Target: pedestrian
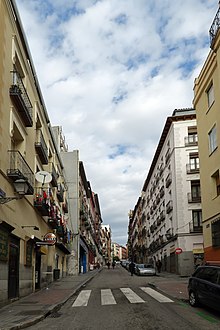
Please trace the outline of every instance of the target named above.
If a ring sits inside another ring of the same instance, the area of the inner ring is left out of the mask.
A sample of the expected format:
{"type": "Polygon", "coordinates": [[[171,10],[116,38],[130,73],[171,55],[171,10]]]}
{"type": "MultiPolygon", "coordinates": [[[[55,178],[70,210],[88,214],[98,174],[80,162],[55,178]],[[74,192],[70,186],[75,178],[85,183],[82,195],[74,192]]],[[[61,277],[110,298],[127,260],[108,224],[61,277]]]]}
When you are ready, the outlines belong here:
{"type": "Polygon", "coordinates": [[[161,272],[162,264],[161,260],[158,260],[156,263],[156,266],[159,274],[161,272]]]}
{"type": "Polygon", "coordinates": [[[131,263],[129,265],[129,270],[131,274],[131,276],[133,276],[135,269],[135,265],[133,261],[131,261],[131,263]]]}
{"type": "Polygon", "coordinates": [[[109,260],[106,264],[108,268],[109,270],[110,268],[110,264],[109,260]]]}
{"type": "Polygon", "coordinates": [[[115,262],[113,260],[112,265],[113,270],[115,267],[115,262]]]}

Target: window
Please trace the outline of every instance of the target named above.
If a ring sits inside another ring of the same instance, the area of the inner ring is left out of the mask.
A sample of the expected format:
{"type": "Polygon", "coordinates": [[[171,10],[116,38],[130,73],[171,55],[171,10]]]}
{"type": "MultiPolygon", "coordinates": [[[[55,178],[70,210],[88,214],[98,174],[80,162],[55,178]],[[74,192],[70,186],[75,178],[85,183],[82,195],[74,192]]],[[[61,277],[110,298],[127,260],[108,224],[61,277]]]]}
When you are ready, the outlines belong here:
{"type": "Polygon", "coordinates": [[[192,212],[193,226],[194,230],[196,228],[202,227],[202,211],[200,210],[194,210],[192,212]]]}
{"type": "Polygon", "coordinates": [[[208,132],[209,138],[209,149],[210,155],[217,147],[217,137],[216,126],[215,124],[209,133],[208,132]]]}
{"type": "Polygon", "coordinates": [[[199,160],[198,153],[193,154],[195,153],[189,155],[190,159],[189,158],[190,166],[190,170],[193,171],[199,170],[199,160]]]}
{"type": "Polygon", "coordinates": [[[220,181],[219,170],[217,170],[212,176],[212,178],[214,182],[214,187],[213,187],[215,190],[214,194],[218,196],[220,195],[220,181]]]}
{"type": "Polygon", "coordinates": [[[201,197],[200,185],[200,181],[198,180],[194,181],[191,181],[191,190],[192,200],[199,201],[201,197]]]}
{"type": "Polygon", "coordinates": [[[213,247],[219,247],[220,245],[220,219],[216,220],[218,221],[213,222],[211,226],[212,232],[212,243],[213,247]]]}
{"type": "Polygon", "coordinates": [[[212,83],[211,85],[207,91],[208,106],[209,107],[211,107],[212,103],[213,105],[214,99],[214,88],[212,83]]]}

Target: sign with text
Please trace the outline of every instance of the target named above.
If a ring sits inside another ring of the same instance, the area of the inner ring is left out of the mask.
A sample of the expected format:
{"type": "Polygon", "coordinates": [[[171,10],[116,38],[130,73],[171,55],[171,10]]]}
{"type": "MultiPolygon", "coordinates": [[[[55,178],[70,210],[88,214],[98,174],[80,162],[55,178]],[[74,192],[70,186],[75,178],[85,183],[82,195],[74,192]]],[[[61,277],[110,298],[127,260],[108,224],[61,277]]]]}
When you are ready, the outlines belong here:
{"type": "Polygon", "coordinates": [[[44,237],[44,242],[45,242],[49,245],[54,245],[56,242],[56,235],[53,233],[47,233],[44,237]]]}

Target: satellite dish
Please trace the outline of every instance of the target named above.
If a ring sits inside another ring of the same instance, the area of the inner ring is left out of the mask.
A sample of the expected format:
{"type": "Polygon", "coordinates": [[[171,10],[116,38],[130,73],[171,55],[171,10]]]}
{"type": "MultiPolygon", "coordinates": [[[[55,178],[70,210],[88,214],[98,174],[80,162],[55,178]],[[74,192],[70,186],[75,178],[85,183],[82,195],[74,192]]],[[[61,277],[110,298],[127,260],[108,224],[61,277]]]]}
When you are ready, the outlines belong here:
{"type": "Polygon", "coordinates": [[[44,185],[44,183],[48,183],[51,182],[52,178],[51,174],[45,171],[40,171],[36,173],[35,176],[36,180],[44,185]]]}

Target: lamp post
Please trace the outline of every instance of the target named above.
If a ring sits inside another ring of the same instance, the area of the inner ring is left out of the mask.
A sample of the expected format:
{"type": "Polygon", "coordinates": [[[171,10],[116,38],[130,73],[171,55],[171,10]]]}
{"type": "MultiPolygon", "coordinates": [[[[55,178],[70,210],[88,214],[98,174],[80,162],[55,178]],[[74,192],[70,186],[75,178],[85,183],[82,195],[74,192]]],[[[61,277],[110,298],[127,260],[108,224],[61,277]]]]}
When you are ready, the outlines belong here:
{"type": "Polygon", "coordinates": [[[17,200],[22,198],[27,193],[28,189],[28,185],[26,180],[22,179],[19,179],[13,182],[13,183],[15,190],[18,195],[19,196],[15,196],[7,197],[5,192],[1,189],[0,190],[0,204],[4,204],[9,202],[13,200],[17,200]]]}

